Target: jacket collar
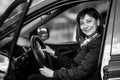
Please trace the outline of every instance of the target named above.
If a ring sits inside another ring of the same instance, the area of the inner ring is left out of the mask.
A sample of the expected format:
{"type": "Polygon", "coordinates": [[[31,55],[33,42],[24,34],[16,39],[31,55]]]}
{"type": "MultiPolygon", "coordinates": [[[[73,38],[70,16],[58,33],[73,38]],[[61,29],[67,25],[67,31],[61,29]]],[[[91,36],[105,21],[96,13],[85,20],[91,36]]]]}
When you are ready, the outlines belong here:
{"type": "Polygon", "coordinates": [[[91,37],[87,38],[86,36],[85,40],[81,43],[81,47],[86,45],[91,41],[100,36],[97,32],[96,34],[95,34],[91,37]]]}

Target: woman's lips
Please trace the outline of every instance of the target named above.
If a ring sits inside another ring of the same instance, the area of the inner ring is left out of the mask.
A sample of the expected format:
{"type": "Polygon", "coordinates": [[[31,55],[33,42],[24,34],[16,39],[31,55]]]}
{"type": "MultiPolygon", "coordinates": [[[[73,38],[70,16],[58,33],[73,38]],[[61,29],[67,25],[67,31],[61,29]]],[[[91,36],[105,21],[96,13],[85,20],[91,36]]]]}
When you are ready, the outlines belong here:
{"type": "Polygon", "coordinates": [[[93,28],[91,28],[84,29],[85,32],[87,32],[91,30],[93,28]]]}

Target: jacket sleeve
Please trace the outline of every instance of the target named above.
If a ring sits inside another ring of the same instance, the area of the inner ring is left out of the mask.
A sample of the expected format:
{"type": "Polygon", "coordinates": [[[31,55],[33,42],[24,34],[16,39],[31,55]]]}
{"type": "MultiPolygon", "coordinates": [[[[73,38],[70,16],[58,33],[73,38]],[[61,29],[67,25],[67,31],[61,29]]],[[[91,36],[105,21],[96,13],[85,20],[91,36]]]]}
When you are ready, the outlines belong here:
{"type": "Polygon", "coordinates": [[[62,55],[57,52],[56,51],[55,56],[57,56],[57,58],[56,58],[59,63],[60,63],[62,67],[70,68],[74,66],[77,66],[77,63],[73,60],[75,59],[70,59],[70,58],[64,55],[62,55]]]}
{"type": "Polygon", "coordinates": [[[100,45],[102,43],[98,42],[94,42],[89,48],[89,50],[85,57],[82,59],[81,63],[77,63],[80,64],[76,67],[74,67],[70,69],[66,68],[62,68],[58,70],[55,70],[54,73],[54,78],[62,80],[72,80],[81,79],[85,77],[90,74],[92,74],[92,72],[96,69],[99,55],[100,45]]]}

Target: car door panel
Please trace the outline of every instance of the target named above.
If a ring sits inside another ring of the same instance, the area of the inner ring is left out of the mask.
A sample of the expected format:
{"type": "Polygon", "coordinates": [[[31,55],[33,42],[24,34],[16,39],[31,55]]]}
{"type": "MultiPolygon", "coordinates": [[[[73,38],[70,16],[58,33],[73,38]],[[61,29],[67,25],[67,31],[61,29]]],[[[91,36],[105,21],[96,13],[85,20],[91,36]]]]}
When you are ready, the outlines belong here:
{"type": "Polygon", "coordinates": [[[120,72],[120,51],[119,53],[120,48],[119,45],[120,41],[119,36],[120,38],[119,34],[120,30],[119,32],[120,28],[120,16],[119,18],[120,12],[120,7],[119,3],[120,5],[120,0],[111,0],[112,2],[111,8],[112,7],[109,18],[108,31],[107,31],[108,33],[107,34],[105,47],[106,47],[104,50],[105,53],[103,53],[107,55],[105,56],[104,54],[104,56],[109,58],[104,59],[103,57],[103,59],[105,63],[103,63],[104,65],[106,62],[106,65],[105,65],[103,71],[104,69],[104,75],[103,79],[106,80],[119,80],[120,78],[120,74],[119,76],[120,72]]]}

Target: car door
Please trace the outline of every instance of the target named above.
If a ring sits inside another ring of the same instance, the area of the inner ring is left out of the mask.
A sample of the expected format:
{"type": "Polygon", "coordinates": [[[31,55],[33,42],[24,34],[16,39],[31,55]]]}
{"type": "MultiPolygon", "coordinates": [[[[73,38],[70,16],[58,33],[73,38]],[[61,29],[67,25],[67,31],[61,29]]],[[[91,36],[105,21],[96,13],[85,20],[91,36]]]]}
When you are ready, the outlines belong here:
{"type": "Polygon", "coordinates": [[[107,29],[107,33],[104,47],[103,60],[102,65],[103,69],[100,69],[104,72],[103,75],[103,80],[119,80],[120,78],[120,74],[119,76],[120,72],[120,51],[119,53],[120,47],[120,34],[119,36],[120,32],[120,7],[119,3],[120,5],[120,0],[111,0],[111,2],[112,2],[110,7],[111,9],[110,8],[110,13],[107,20],[108,21],[108,25],[106,25],[107,29]]]}

